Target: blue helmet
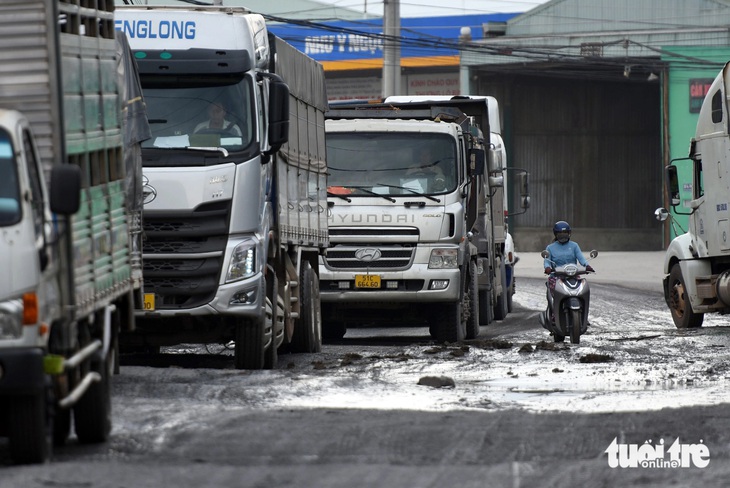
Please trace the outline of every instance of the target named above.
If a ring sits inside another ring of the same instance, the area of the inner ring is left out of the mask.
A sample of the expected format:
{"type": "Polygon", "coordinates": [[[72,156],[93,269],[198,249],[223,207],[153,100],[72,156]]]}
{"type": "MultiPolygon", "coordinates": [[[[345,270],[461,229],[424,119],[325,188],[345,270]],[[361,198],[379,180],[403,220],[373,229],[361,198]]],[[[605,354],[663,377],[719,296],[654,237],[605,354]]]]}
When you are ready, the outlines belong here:
{"type": "Polygon", "coordinates": [[[571,228],[569,224],[565,221],[559,221],[555,223],[553,229],[553,233],[557,241],[564,244],[570,240],[571,234],[571,228]]]}

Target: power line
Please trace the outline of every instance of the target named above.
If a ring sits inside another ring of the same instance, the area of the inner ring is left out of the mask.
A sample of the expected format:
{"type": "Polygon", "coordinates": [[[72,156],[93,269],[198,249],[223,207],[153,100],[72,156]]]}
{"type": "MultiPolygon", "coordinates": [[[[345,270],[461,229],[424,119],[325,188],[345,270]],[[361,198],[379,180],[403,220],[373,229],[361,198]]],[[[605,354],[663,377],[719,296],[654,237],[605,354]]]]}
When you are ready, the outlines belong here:
{"type": "MultiPolygon", "coordinates": [[[[608,57],[586,56],[580,52],[581,45],[543,45],[521,46],[512,44],[497,46],[474,42],[462,42],[458,40],[429,35],[410,28],[406,32],[417,33],[419,37],[407,36],[387,36],[382,33],[326,24],[309,20],[291,19],[270,15],[263,15],[269,20],[286,24],[336,33],[360,36],[374,40],[383,45],[388,41],[398,42],[402,47],[427,51],[449,51],[461,54],[468,53],[489,54],[533,61],[540,61],[556,63],[573,63],[622,67],[628,64],[641,65],[657,69],[666,63],[660,60],[649,57],[623,56],[608,57]]],[[[632,44],[654,52],[659,56],[663,55],[683,60],[686,65],[697,66],[718,67],[718,63],[660,48],[656,48],[646,43],[640,43],[627,37],[619,40],[595,42],[590,44],[601,48],[624,44],[627,49],[632,44]]],[[[288,36],[284,39],[292,43],[302,43],[304,38],[288,36]]],[[[367,24],[369,28],[378,29],[377,25],[367,24]]],[[[315,43],[319,42],[315,39],[309,42],[315,43]]],[[[630,36],[630,31],[625,34],[630,36]]]]}

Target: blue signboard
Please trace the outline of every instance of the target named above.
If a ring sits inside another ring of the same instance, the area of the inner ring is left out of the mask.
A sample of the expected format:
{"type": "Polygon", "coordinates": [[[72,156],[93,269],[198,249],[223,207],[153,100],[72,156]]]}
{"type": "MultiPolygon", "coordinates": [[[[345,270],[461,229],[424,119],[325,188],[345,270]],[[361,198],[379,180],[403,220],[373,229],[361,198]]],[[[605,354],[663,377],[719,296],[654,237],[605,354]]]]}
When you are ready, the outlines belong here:
{"type": "MultiPolygon", "coordinates": [[[[269,24],[269,30],[319,62],[374,59],[383,57],[384,43],[382,18],[351,21],[339,21],[315,23],[302,21],[301,25],[287,24],[269,24]]],[[[401,58],[420,57],[449,56],[457,55],[459,39],[462,27],[470,27],[473,41],[483,38],[483,24],[490,22],[505,22],[520,13],[497,13],[499,14],[409,18],[401,19],[400,33],[401,49],[401,58]]]]}

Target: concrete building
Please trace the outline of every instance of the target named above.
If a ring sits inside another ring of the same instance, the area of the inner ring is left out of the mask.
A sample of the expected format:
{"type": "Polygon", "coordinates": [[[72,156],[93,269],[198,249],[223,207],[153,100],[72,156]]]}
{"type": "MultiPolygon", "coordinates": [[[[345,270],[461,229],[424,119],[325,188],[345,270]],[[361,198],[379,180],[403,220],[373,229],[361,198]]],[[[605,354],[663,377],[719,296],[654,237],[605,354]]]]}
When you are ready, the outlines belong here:
{"type": "Polygon", "coordinates": [[[552,222],[562,219],[572,223],[576,240],[584,247],[605,250],[659,250],[669,241],[669,232],[652,217],[655,208],[665,204],[662,169],[672,157],[686,157],[704,87],[730,57],[730,2],[721,0],[553,0],[508,21],[504,36],[476,41],[462,51],[462,65],[471,93],[495,95],[502,103],[511,164],[527,169],[531,176],[532,209],[512,219],[512,231],[519,249],[538,250],[550,241],[552,222]]]}

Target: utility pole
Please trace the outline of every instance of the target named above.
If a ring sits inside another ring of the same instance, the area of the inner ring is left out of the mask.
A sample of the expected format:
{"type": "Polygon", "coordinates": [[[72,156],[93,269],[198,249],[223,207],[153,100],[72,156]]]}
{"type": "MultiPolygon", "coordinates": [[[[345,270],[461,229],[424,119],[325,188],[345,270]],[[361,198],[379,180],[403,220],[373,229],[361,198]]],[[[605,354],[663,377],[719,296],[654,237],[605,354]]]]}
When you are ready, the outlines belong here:
{"type": "Polygon", "coordinates": [[[384,19],[383,17],[385,39],[384,44],[384,59],[382,79],[382,87],[383,97],[400,94],[401,86],[400,47],[400,5],[399,0],[384,0],[384,19]]]}

